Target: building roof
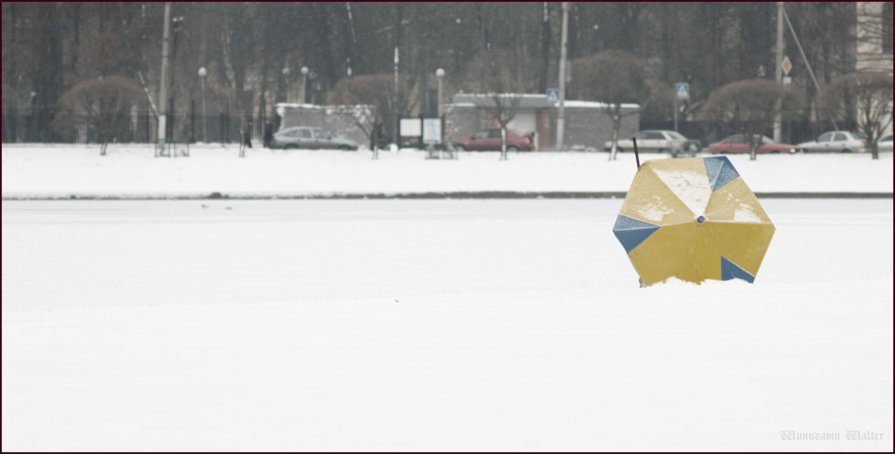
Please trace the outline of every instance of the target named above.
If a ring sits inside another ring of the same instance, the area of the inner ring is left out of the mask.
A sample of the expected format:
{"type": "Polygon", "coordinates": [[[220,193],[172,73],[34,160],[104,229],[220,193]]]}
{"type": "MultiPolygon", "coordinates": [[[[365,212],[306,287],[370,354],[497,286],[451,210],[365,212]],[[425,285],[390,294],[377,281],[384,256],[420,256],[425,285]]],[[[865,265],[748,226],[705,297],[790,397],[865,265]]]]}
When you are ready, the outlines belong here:
{"type": "MultiPolygon", "coordinates": [[[[508,98],[519,97],[519,103],[518,108],[523,109],[559,108],[559,101],[548,100],[547,94],[509,93],[502,93],[497,96],[508,98]]],[[[493,103],[493,94],[471,93],[460,93],[453,96],[452,104],[456,106],[469,107],[473,107],[479,105],[485,106],[493,103]]],[[[566,108],[604,108],[608,105],[602,102],[598,102],[577,100],[566,100],[564,103],[566,108]]],[[[629,103],[625,103],[620,106],[624,109],[636,109],[640,107],[638,104],[629,103]]]]}

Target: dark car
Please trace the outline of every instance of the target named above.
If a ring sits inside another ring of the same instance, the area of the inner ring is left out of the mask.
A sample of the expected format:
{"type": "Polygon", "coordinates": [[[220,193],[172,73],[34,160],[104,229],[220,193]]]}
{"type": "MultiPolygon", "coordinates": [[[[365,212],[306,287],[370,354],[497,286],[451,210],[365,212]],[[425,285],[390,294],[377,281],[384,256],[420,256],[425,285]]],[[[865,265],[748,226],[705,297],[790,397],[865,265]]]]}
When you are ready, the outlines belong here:
{"type": "Polygon", "coordinates": [[[325,149],[358,150],[358,144],[349,139],[334,137],[327,131],[321,128],[300,126],[287,128],[279,131],[273,135],[273,139],[270,148],[300,149],[325,149]]]}
{"type": "MultiPolygon", "coordinates": [[[[735,134],[715,143],[710,144],[708,150],[710,154],[727,154],[750,153],[751,151],[748,134],[735,134]]],[[[777,143],[765,136],[756,134],[753,137],[753,141],[757,146],[756,153],[796,153],[796,148],[794,145],[777,143]]]]}
{"type": "MultiPolygon", "coordinates": [[[[501,129],[487,129],[479,131],[470,137],[457,140],[453,143],[454,147],[461,150],[476,151],[501,151],[501,129]]],[[[521,136],[507,128],[506,135],[507,151],[532,151],[532,141],[530,135],[521,136]]]]}

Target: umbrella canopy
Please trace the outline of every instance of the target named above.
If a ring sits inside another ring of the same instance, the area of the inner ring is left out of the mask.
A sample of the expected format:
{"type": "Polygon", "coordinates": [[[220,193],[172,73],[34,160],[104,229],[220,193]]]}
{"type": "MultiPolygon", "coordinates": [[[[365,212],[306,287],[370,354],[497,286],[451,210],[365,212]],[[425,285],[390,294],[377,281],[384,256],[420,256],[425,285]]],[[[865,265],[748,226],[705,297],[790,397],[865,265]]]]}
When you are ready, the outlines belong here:
{"type": "Polygon", "coordinates": [[[775,230],[774,226],[754,194],[725,155],[702,158],[649,160],[639,168],[625,199],[613,230],[627,253],[643,284],[650,285],[674,277],[686,281],[700,283],[707,279],[726,280],[737,278],[753,282],[775,230]]]}

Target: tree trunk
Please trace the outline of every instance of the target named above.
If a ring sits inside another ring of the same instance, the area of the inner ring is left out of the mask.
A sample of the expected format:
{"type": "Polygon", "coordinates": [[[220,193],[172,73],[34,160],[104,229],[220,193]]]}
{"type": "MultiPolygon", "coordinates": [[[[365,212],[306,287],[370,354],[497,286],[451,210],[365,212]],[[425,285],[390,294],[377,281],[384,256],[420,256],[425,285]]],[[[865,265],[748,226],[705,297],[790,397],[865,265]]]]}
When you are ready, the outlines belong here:
{"type": "Polygon", "coordinates": [[[506,135],[507,137],[506,130],[506,125],[502,123],[501,126],[501,156],[500,160],[507,160],[507,152],[506,135]]]}
{"type": "Polygon", "coordinates": [[[551,30],[549,18],[548,2],[543,2],[542,20],[540,30],[541,39],[540,48],[542,63],[542,67],[539,75],[540,79],[540,91],[545,94],[548,87],[549,75],[551,70],[550,63],[550,46],[551,30]]]}
{"type": "Polygon", "coordinates": [[[613,114],[612,117],[613,124],[612,139],[612,145],[609,160],[617,160],[617,145],[618,141],[621,118],[619,115],[613,114]]]}
{"type": "Polygon", "coordinates": [[[9,10],[10,21],[12,25],[11,38],[7,44],[12,51],[9,54],[9,77],[13,100],[10,104],[10,111],[9,120],[6,119],[7,115],[3,115],[5,121],[3,133],[6,134],[6,139],[11,142],[18,142],[18,134],[17,130],[18,118],[18,92],[19,84],[15,79],[18,74],[16,70],[16,44],[18,25],[16,18],[16,3],[12,2],[8,4],[9,10]]]}

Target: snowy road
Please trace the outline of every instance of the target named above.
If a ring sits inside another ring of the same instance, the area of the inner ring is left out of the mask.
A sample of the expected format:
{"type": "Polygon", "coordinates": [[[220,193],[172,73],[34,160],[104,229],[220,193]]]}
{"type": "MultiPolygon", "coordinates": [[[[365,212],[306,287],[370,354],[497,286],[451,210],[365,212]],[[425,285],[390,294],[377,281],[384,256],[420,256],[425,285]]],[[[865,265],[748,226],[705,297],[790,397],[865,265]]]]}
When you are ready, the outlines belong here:
{"type": "Polygon", "coordinates": [[[713,282],[698,286],[675,282],[640,290],[633,269],[611,231],[621,200],[445,200],[319,201],[240,201],[2,202],[2,449],[7,450],[883,450],[892,451],[893,204],[891,200],[762,200],[778,229],[755,283],[713,282]],[[790,440],[784,431],[839,436],[838,440],[790,440]],[[874,439],[850,441],[854,431],[874,439]]]}

